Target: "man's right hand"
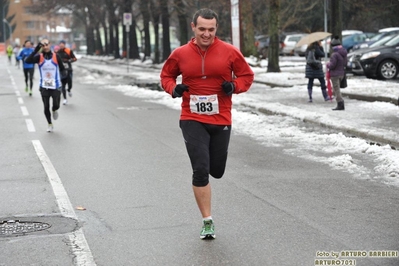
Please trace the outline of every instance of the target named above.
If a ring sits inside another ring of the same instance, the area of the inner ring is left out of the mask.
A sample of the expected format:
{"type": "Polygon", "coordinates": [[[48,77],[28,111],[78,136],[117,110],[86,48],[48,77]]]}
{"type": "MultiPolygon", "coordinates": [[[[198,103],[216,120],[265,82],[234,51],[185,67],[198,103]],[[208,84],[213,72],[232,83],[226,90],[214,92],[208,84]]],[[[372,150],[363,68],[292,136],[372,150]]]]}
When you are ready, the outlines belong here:
{"type": "Polygon", "coordinates": [[[35,55],[38,51],[39,53],[39,51],[44,45],[40,42],[39,42],[34,51],[35,55]]]}
{"type": "Polygon", "coordinates": [[[173,95],[171,95],[175,98],[176,97],[182,97],[183,93],[188,90],[189,87],[187,85],[183,84],[178,84],[174,89],[173,91],[173,95]]]}

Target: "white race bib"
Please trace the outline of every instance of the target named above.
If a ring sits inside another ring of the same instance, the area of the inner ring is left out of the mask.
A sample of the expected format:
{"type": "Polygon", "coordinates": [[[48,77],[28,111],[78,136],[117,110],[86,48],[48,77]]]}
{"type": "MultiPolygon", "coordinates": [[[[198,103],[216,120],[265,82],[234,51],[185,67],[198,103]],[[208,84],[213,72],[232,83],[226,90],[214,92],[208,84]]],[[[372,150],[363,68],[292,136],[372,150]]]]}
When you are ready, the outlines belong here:
{"type": "Polygon", "coordinates": [[[43,79],[43,87],[48,87],[55,88],[55,80],[53,79],[43,79]]]}
{"type": "Polygon", "coordinates": [[[192,113],[211,115],[218,114],[219,112],[219,108],[218,97],[215,93],[214,95],[190,95],[190,109],[192,113]]]}

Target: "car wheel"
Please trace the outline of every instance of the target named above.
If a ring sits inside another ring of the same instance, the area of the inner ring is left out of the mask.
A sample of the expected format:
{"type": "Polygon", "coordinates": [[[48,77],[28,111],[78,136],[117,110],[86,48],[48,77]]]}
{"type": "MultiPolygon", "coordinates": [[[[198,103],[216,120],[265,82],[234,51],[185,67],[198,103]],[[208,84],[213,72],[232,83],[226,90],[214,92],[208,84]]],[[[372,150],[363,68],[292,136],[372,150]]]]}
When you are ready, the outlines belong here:
{"type": "Polygon", "coordinates": [[[396,78],[396,77],[398,74],[399,68],[398,70],[398,65],[395,61],[391,60],[384,60],[379,66],[377,70],[377,75],[379,79],[387,80],[396,78]]]}

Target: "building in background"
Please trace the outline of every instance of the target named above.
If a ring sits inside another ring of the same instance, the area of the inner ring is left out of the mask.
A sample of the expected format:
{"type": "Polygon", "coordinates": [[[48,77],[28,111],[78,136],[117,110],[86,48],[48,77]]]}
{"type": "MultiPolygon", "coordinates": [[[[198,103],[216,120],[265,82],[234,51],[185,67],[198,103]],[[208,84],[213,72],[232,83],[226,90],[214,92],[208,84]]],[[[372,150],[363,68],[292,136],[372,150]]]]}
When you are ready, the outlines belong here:
{"type": "Polygon", "coordinates": [[[73,37],[71,32],[72,12],[66,9],[61,9],[54,12],[44,12],[40,15],[32,13],[32,5],[38,0],[10,0],[9,3],[8,12],[5,17],[10,24],[14,29],[12,33],[12,45],[23,44],[26,40],[30,40],[36,45],[41,39],[48,38],[53,44],[57,44],[61,40],[65,40],[71,47],[73,43],[73,37]]]}

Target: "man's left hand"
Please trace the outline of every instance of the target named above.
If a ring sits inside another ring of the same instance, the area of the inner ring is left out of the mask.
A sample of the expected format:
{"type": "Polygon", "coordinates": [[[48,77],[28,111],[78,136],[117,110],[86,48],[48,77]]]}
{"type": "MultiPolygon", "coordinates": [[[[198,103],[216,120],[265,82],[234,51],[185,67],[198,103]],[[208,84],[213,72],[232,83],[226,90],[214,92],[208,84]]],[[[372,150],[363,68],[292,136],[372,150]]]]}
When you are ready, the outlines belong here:
{"type": "Polygon", "coordinates": [[[235,89],[235,86],[233,82],[224,81],[222,84],[223,91],[229,96],[232,95],[235,89]]]}

